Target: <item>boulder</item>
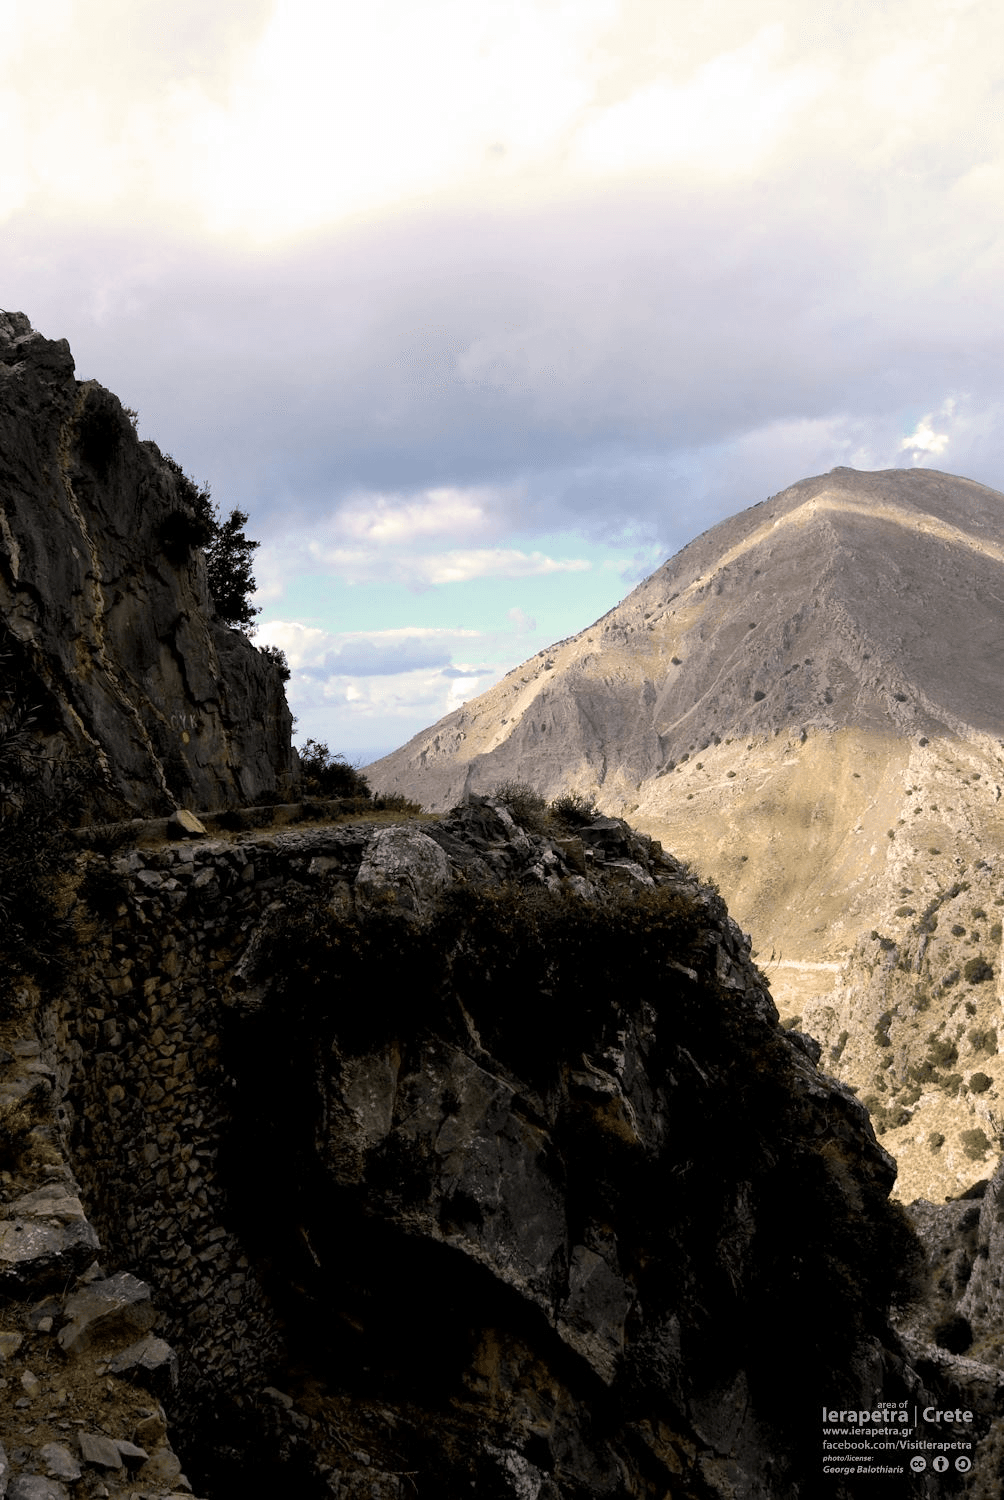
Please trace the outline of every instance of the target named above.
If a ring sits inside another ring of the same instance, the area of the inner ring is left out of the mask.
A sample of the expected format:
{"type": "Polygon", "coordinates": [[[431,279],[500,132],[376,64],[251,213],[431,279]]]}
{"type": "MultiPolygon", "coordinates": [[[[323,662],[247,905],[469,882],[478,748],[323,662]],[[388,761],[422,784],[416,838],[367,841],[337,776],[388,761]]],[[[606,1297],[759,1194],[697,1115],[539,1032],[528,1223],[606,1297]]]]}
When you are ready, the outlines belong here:
{"type": "Polygon", "coordinates": [[[437,842],[419,829],[407,826],[392,826],[378,830],[368,845],[355,881],[356,895],[369,903],[385,894],[393,896],[399,905],[416,913],[422,913],[450,881],[450,865],[446,855],[437,842]]]}
{"type": "Polygon", "coordinates": [[[97,1235],[86,1219],[74,1216],[64,1219],[49,1218],[33,1213],[0,1221],[0,1291],[19,1296],[42,1291],[57,1283],[71,1280],[89,1264],[100,1247],[97,1235]]]}
{"type": "Polygon", "coordinates": [[[58,1334],[58,1341],[64,1352],[71,1355],[80,1355],[96,1342],[135,1336],[147,1332],[156,1320],[149,1287],[130,1274],[123,1272],[103,1280],[91,1283],[67,1298],[65,1311],[69,1320],[58,1334]]]}
{"type": "Polygon", "coordinates": [[[178,1359],[174,1351],[166,1341],[152,1335],[147,1335],[113,1357],[109,1364],[109,1373],[119,1375],[140,1384],[162,1396],[167,1396],[176,1387],[178,1380],[178,1359]]]}

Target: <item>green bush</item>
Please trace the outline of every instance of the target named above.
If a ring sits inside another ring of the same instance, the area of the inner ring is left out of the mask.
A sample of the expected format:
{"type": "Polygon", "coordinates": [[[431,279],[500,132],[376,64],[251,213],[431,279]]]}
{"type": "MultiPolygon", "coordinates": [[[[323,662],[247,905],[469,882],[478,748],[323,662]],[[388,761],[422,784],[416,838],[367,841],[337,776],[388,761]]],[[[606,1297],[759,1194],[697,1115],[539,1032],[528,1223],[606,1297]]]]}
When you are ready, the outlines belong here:
{"type": "Polygon", "coordinates": [[[975,1028],[968,1032],[969,1043],[977,1053],[996,1054],[998,1042],[997,1033],[995,1029],[982,1030],[975,1028]]]}
{"type": "Polygon", "coordinates": [[[993,966],[981,954],[968,960],[965,964],[963,970],[964,979],[971,984],[983,983],[994,978],[993,966]]]}
{"type": "Polygon", "coordinates": [[[969,1088],[970,1092],[978,1094],[983,1093],[991,1088],[993,1082],[992,1078],[981,1071],[977,1071],[970,1076],[969,1083],[969,1088]]]}
{"type": "Polygon", "coordinates": [[[300,795],[304,797],[325,798],[353,797],[370,799],[371,789],[365,776],[339,753],[332,753],[326,743],[309,738],[298,749],[300,764],[300,795]]]}
{"type": "Polygon", "coordinates": [[[892,1011],[886,1011],[879,1018],[874,1031],[874,1039],[875,1045],[881,1048],[889,1048],[891,1044],[889,1030],[893,1017],[892,1011]]]}
{"type": "Polygon", "coordinates": [[[388,794],[375,796],[372,800],[372,810],[397,813],[409,816],[420,814],[423,810],[421,805],[409,799],[402,794],[388,794]]]}

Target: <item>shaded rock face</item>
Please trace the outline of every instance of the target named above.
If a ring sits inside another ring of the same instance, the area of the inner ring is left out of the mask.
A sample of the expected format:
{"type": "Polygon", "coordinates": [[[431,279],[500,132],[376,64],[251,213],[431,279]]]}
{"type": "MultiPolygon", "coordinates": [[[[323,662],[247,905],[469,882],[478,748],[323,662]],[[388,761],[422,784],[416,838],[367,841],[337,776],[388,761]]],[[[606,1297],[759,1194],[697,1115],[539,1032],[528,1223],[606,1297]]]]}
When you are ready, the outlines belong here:
{"type": "Polygon", "coordinates": [[[924,1379],[950,1383],[968,1408],[984,1413],[988,1419],[968,1493],[976,1500],[997,1500],[1004,1471],[1004,1300],[1001,1289],[1001,1267],[1004,1262],[1004,1159],[990,1178],[979,1183],[963,1198],[939,1204],[917,1199],[907,1210],[926,1253],[928,1266],[925,1295],[895,1319],[911,1363],[924,1379]]]}
{"type": "Polygon", "coordinates": [[[278,671],[245,637],[213,620],[203,554],[195,542],[195,514],[180,473],[151,442],[140,442],[118,399],[93,381],[78,382],[67,342],[42,338],[21,313],[0,313],[0,614],[19,667],[28,675],[44,709],[38,723],[53,762],[73,753],[99,778],[91,798],[96,816],[155,815],[181,804],[209,810],[245,803],[280,791],[292,772],[291,721],[278,671]]]}
{"type": "Polygon", "coordinates": [[[811,1041],[781,1031],[767,990],[721,900],[652,842],[611,817],[568,827],[521,826],[502,805],[474,797],[447,818],[389,828],[362,824],[128,854],[115,861],[123,911],[111,934],[115,968],[87,967],[87,1000],[63,1007],[82,1177],[101,1205],[96,1216],[112,1267],[133,1265],[154,1290],[182,1366],[173,1439],[200,1494],[407,1495],[549,1500],[652,1496],[763,1500],[827,1493],[820,1469],[817,1400],[862,1407],[921,1391],[887,1321],[913,1252],[910,1234],[888,1195],[894,1171],[854,1097],[817,1070],[811,1041]],[[90,1032],[115,1050],[87,1067],[90,1032]],[[237,1369],[228,1345],[238,1315],[243,1329],[237,1369]],[[175,1070],[199,1036],[196,1067],[175,1070]],[[806,1401],[790,1398],[793,1367],[806,1401]]]}
{"type": "MultiPolygon", "coordinates": [[[[0,1426],[32,1428],[11,1452],[18,1475],[59,1477],[43,1465],[66,1420],[109,1437],[124,1467],[146,1452],[140,1494],[160,1495],[183,1469],[206,1500],[279,1495],[608,1500],[852,1500],[855,1480],[823,1473],[819,1405],[873,1411],[883,1402],[973,1408],[979,1475],[994,1474],[999,1371],[985,1341],[974,1372],[916,1327],[908,1296],[924,1287],[920,1247],[889,1191],[894,1170],[853,1093],[823,1074],[813,1038],[779,1028],[767,986],[721,899],[652,841],[613,817],[516,818],[500,802],[473,797],[446,818],[286,828],[86,854],[71,916],[79,937],[75,967],[37,1007],[39,1044],[1,1030],[0,1109],[47,1079],[52,1111],[23,1180],[0,1171],[0,1215],[15,1237],[43,1222],[64,1245],[39,1245],[34,1267],[12,1262],[0,1291],[0,1426]],[[101,1240],[101,1261],[74,1284],[81,1207],[101,1240]],[[34,1376],[48,1427],[17,1405],[34,1376]],[[50,1174],[57,1136],[74,1165],[50,1174]]],[[[981,1204],[953,1205],[932,1264],[935,1321],[976,1329],[957,1301],[972,1286],[981,1204]]],[[[960,1493],[962,1478],[931,1475],[890,1480],[891,1494],[960,1493]]],[[[996,1218],[987,1207],[986,1325],[992,1338],[996,1218]]],[[[68,1461],[101,1467],[100,1445],[80,1444],[68,1461]]]]}

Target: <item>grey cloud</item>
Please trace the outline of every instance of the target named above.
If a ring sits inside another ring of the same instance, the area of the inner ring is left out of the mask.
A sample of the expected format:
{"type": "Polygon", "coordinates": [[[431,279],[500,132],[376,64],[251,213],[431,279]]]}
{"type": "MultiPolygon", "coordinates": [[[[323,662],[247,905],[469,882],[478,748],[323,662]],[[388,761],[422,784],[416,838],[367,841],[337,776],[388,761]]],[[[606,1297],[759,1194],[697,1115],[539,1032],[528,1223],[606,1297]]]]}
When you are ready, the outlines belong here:
{"type": "Polygon", "coordinates": [[[423,669],[447,667],[451,659],[450,651],[437,642],[411,639],[399,642],[378,643],[362,640],[348,643],[337,650],[327,652],[320,663],[298,668],[298,675],[322,681],[333,676],[383,676],[423,669]]]}
{"type": "MultiPolygon", "coordinates": [[[[836,415],[868,437],[891,428],[904,408],[932,409],[954,390],[974,390],[988,410],[1004,396],[1004,381],[986,330],[999,322],[1003,296],[976,226],[955,225],[951,245],[928,218],[926,256],[916,255],[920,210],[881,213],[874,180],[857,184],[850,167],[825,194],[793,173],[712,192],[614,192],[517,215],[432,212],[321,238],[298,250],[242,256],[133,231],[111,236],[15,222],[13,285],[23,310],[50,336],[69,336],[81,376],[95,376],[140,410],[141,427],[227,503],[249,508],[259,535],[279,535],[292,518],[323,517],[357,490],[520,482],[500,503],[499,529],[544,530],[566,525],[613,537],[627,524],[666,544],[800,477],[814,446],[792,434],[743,461],[743,442],[778,423],[818,423],[836,415]]],[[[946,455],[946,463],[993,483],[1002,457],[999,429],[991,425],[946,455]]],[[[849,460],[819,443],[819,467],[849,460]]]]}

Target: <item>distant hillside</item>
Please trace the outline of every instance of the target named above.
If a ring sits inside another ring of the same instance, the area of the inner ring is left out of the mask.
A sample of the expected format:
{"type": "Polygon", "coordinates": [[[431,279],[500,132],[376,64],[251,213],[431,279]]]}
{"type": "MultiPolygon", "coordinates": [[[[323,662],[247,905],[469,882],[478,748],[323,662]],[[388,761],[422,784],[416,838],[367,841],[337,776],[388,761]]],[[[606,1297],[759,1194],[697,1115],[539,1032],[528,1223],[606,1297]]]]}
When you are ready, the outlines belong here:
{"type": "Polygon", "coordinates": [[[402,792],[436,810],[509,777],[527,780],[547,797],[567,788],[595,795],[601,810],[625,817],[718,881],[739,921],[752,931],[783,1014],[800,1015],[833,1052],[830,1065],[885,1104],[890,1149],[898,1151],[904,1195],[965,1186],[993,1164],[959,1143],[962,1130],[982,1129],[989,1144],[996,1139],[997,1059],[967,1042],[994,1029],[999,1001],[1000,924],[993,919],[998,863],[1004,856],[1004,708],[1000,688],[1004,625],[1004,495],[971,481],[930,470],[857,471],[842,468],[802,482],[708,531],[663,565],[599,622],[535,657],[367,772],[377,790],[402,792]],[[989,917],[955,922],[921,953],[914,985],[932,996],[898,1070],[874,1035],[889,1006],[880,964],[861,958],[873,929],[902,955],[918,948],[904,928],[968,879],[989,917]],[[961,1025],[953,1004],[967,1020],[957,1057],[960,1080],[946,1120],[941,1078],[907,1076],[943,1032],[961,1025]],[[969,985],[964,964],[978,953],[993,976],[969,985]],[[968,1092],[974,1071],[992,1080],[982,1092],[968,1092]]]}

